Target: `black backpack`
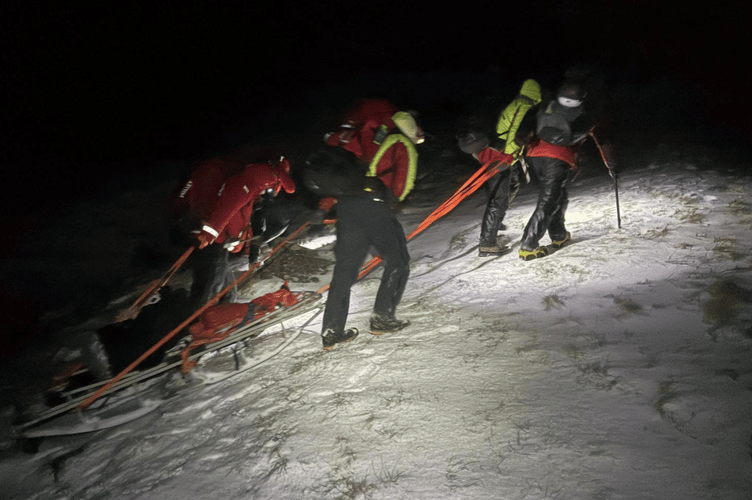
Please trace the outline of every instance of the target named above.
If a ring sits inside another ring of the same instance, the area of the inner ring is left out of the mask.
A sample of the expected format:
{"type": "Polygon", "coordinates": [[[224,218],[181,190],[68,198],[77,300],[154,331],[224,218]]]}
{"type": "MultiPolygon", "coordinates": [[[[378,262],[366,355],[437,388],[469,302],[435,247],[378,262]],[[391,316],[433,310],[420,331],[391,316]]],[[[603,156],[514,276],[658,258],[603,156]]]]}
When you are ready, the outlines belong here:
{"type": "Polygon", "coordinates": [[[364,191],[366,179],[367,166],[358,161],[354,155],[343,148],[331,146],[314,153],[307,159],[303,172],[304,185],[312,192],[321,197],[331,197],[354,196],[364,191]]]}

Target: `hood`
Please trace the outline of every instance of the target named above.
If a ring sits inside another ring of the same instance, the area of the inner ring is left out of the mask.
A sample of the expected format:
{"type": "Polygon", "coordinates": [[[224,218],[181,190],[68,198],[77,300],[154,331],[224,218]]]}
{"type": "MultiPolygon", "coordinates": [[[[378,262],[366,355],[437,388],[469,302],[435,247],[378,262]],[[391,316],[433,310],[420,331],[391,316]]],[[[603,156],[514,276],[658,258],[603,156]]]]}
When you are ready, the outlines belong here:
{"type": "Polygon", "coordinates": [[[523,84],[520,90],[520,94],[529,98],[533,100],[537,105],[542,99],[540,87],[537,81],[531,79],[527,79],[523,84]]]}

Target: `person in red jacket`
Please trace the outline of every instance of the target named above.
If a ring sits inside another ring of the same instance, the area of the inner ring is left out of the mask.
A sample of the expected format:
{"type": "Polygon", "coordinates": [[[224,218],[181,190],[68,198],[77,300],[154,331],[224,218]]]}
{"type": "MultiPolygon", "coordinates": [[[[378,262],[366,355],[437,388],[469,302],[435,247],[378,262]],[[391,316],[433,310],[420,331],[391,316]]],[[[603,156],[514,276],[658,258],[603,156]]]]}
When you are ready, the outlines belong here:
{"type": "Polygon", "coordinates": [[[232,253],[238,253],[254,237],[250,222],[254,207],[264,195],[276,195],[283,189],[288,193],[295,193],[296,186],[289,174],[290,164],[288,159],[282,157],[279,161],[266,164],[257,163],[248,165],[239,173],[226,180],[221,187],[213,207],[196,237],[198,241],[198,248],[202,249],[213,243],[219,243],[232,253]]]}
{"type": "MultiPolygon", "coordinates": [[[[193,256],[194,279],[190,294],[192,300],[199,304],[204,303],[234,281],[229,262],[229,253],[240,254],[252,247],[253,231],[251,221],[254,210],[264,199],[273,198],[283,189],[288,193],[295,193],[296,186],[289,174],[291,162],[283,157],[275,161],[250,163],[246,166],[237,160],[215,158],[198,164],[192,169],[190,177],[173,196],[173,212],[182,212],[193,242],[200,251],[193,256]]],[[[234,291],[227,296],[230,303],[236,299],[234,291]]]]}
{"type": "Polygon", "coordinates": [[[336,132],[329,133],[324,137],[327,145],[340,147],[352,153],[360,160],[367,161],[375,157],[380,145],[388,133],[396,127],[392,118],[399,110],[396,106],[387,100],[377,99],[359,99],[345,113],[341,120],[341,124],[336,132]]]}

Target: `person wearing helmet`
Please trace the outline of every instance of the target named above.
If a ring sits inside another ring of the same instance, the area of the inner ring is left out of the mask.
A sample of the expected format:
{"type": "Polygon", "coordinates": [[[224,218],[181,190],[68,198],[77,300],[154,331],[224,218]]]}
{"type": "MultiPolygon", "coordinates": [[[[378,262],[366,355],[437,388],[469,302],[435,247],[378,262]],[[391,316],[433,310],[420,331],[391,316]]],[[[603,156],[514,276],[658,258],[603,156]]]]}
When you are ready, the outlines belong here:
{"type": "MultiPolygon", "coordinates": [[[[555,249],[560,248],[572,239],[565,226],[565,213],[569,202],[567,187],[577,163],[577,147],[587,139],[595,124],[596,117],[586,106],[588,95],[585,85],[578,79],[570,78],[563,83],[554,97],[541,103],[535,113],[528,113],[520,126],[516,137],[518,141],[527,145],[524,155],[539,181],[539,194],[536,207],[524,230],[519,253],[521,259],[530,260],[546,256],[549,249],[538,242],[547,232],[555,249]]],[[[609,152],[611,143],[607,143],[609,152]]]]}
{"type": "MultiPolygon", "coordinates": [[[[399,331],[408,326],[410,321],[396,319],[396,309],[401,300],[409,275],[409,255],[404,231],[392,208],[409,194],[413,187],[416,175],[418,154],[415,145],[423,142],[424,134],[413,113],[397,111],[369,128],[370,133],[354,127],[352,134],[332,140],[330,135],[327,139],[328,144],[348,151],[349,168],[356,171],[362,164],[367,174],[352,192],[337,194],[337,217],[336,228],[337,240],[334,251],[336,260],[322,324],[322,340],[324,349],[329,350],[341,343],[353,340],[359,334],[356,328],[345,329],[348,313],[351,288],[358,278],[358,272],[372,246],[384,262],[384,269],[370,320],[371,333],[375,335],[399,331]]],[[[330,163],[343,162],[342,156],[324,151],[312,156],[308,166],[313,167],[311,161],[330,163]]],[[[370,109],[396,109],[379,100],[379,106],[370,100],[370,109]]],[[[324,188],[318,194],[329,197],[324,188]]]]}
{"type": "MultiPolygon", "coordinates": [[[[205,303],[234,280],[229,260],[229,254],[249,254],[250,260],[259,255],[254,250],[254,236],[251,221],[255,211],[267,200],[275,197],[282,190],[288,193],[294,193],[297,187],[289,174],[291,164],[287,158],[282,157],[277,160],[265,162],[256,162],[244,165],[240,161],[221,158],[217,158],[197,164],[192,171],[190,178],[178,190],[172,205],[174,210],[182,209],[192,242],[199,250],[191,258],[194,275],[190,296],[195,306],[205,303]]],[[[228,301],[232,302],[237,298],[234,290],[227,295],[228,301]]]]}

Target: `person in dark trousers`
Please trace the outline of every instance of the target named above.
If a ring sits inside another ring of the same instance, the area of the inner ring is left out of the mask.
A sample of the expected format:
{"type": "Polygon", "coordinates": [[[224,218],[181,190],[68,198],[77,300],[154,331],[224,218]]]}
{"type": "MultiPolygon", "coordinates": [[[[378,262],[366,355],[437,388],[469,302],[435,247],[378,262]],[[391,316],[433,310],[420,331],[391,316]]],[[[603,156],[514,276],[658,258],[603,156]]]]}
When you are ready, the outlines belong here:
{"type": "MultiPolygon", "coordinates": [[[[255,235],[252,225],[254,213],[261,205],[268,204],[283,189],[288,193],[294,193],[296,186],[289,174],[291,164],[287,158],[281,157],[276,160],[246,164],[222,158],[215,158],[196,165],[187,181],[177,188],[170,200],[170,209],[173,214],[182,218],[180,230],[189,235],[187,239],[198,248],[199,252],[194,252],[192,264],[194,275],[189,299],[196,305],[202,305],[235,280],[229,260],[229,254],[243,255],[246,250],[250,259],[255,260],[257,255],[250,252],[254,244],[254,236],[262,236],[264,230],[255,235]]],[[[235,291],[231,290],[225,298],[231,302],[236,301],[235,291]]]]}
{"type": "MultiPolygon", "coordinates": [[[[572,239],[565,226],[565,214],[569,201],[567,187],[576,166],[577,147],[587,139],[597,122],[597,117],[586,107],[588,91],[584,75],[570,69],[565,77],[565,81],[552,99],[543,101],[536,110],[529,112],[521,124],[517,134],[517,141],[527,146],[524,154],[539,183],[539,193],[536,207],[524,230],[519,253],[521,259],[530,260],[546,256],[549,248],[540,245],[540,240],[547,232],[555,249],[560,248],[572,239]]],[[[600,142],[610,164],[614,166],[611,143],[604,138],[600,142]]]]}
{"type": "MultiPolygon", "coordinates": [[[[370,248],[373,247],[384,262],[384,269],[370,321],[371,333],[377,335],[398,331],[408,326],[410,321],[396,319],[396,309],[402,298],[409,275],[409,254],[407,250],[405,234],[391,207],[406,197],[412,189],[417,168],[417,152],[414,145],[423,142],[423,133],[412,115],[406,112],[397,112],[391,118],[394,124],[387,135],[380,138],[374,157],[360,156],[337,145],[312,155],[307,162],[308,171],[316,170],[321,165],[338,164],[340,172],[347,172],[356,177],[351,188],[322,194],[337,198],[336,244],[334,250],[336,260],[322,323],[322,340],[324,349],[329,350],[341,343],[353,340],[359,334],[356,328],[345,329],[349,308],[351,287],[357,280],[360,267],[364,262],[370,248]]],[[[315,192],[318,186],[307,177],[306,185],[315,192]]]]}
{"type": "Polygon", "coordinates": [[[498,231],[503,231],[507,228],[502,224],[508,208],[514,199],[520,187],[518,168],[515,164],[521,152],[521,148],[515,141],[516,133],[527,111],[541,101],[541,92],[539,84],[535,80],[529,79],[524,81],[516,98],[505,107],[500,114],[496,127],[496,133],[499,140],[492,142],[494,149],[499,153],[512,156],[511,162],[512,166],[501,171],[489,180],[490,189],[488,202],[482,220],[479,247],[479,256],[492,256],[507,252],[506,246],[497,244],[498,231]]]}

